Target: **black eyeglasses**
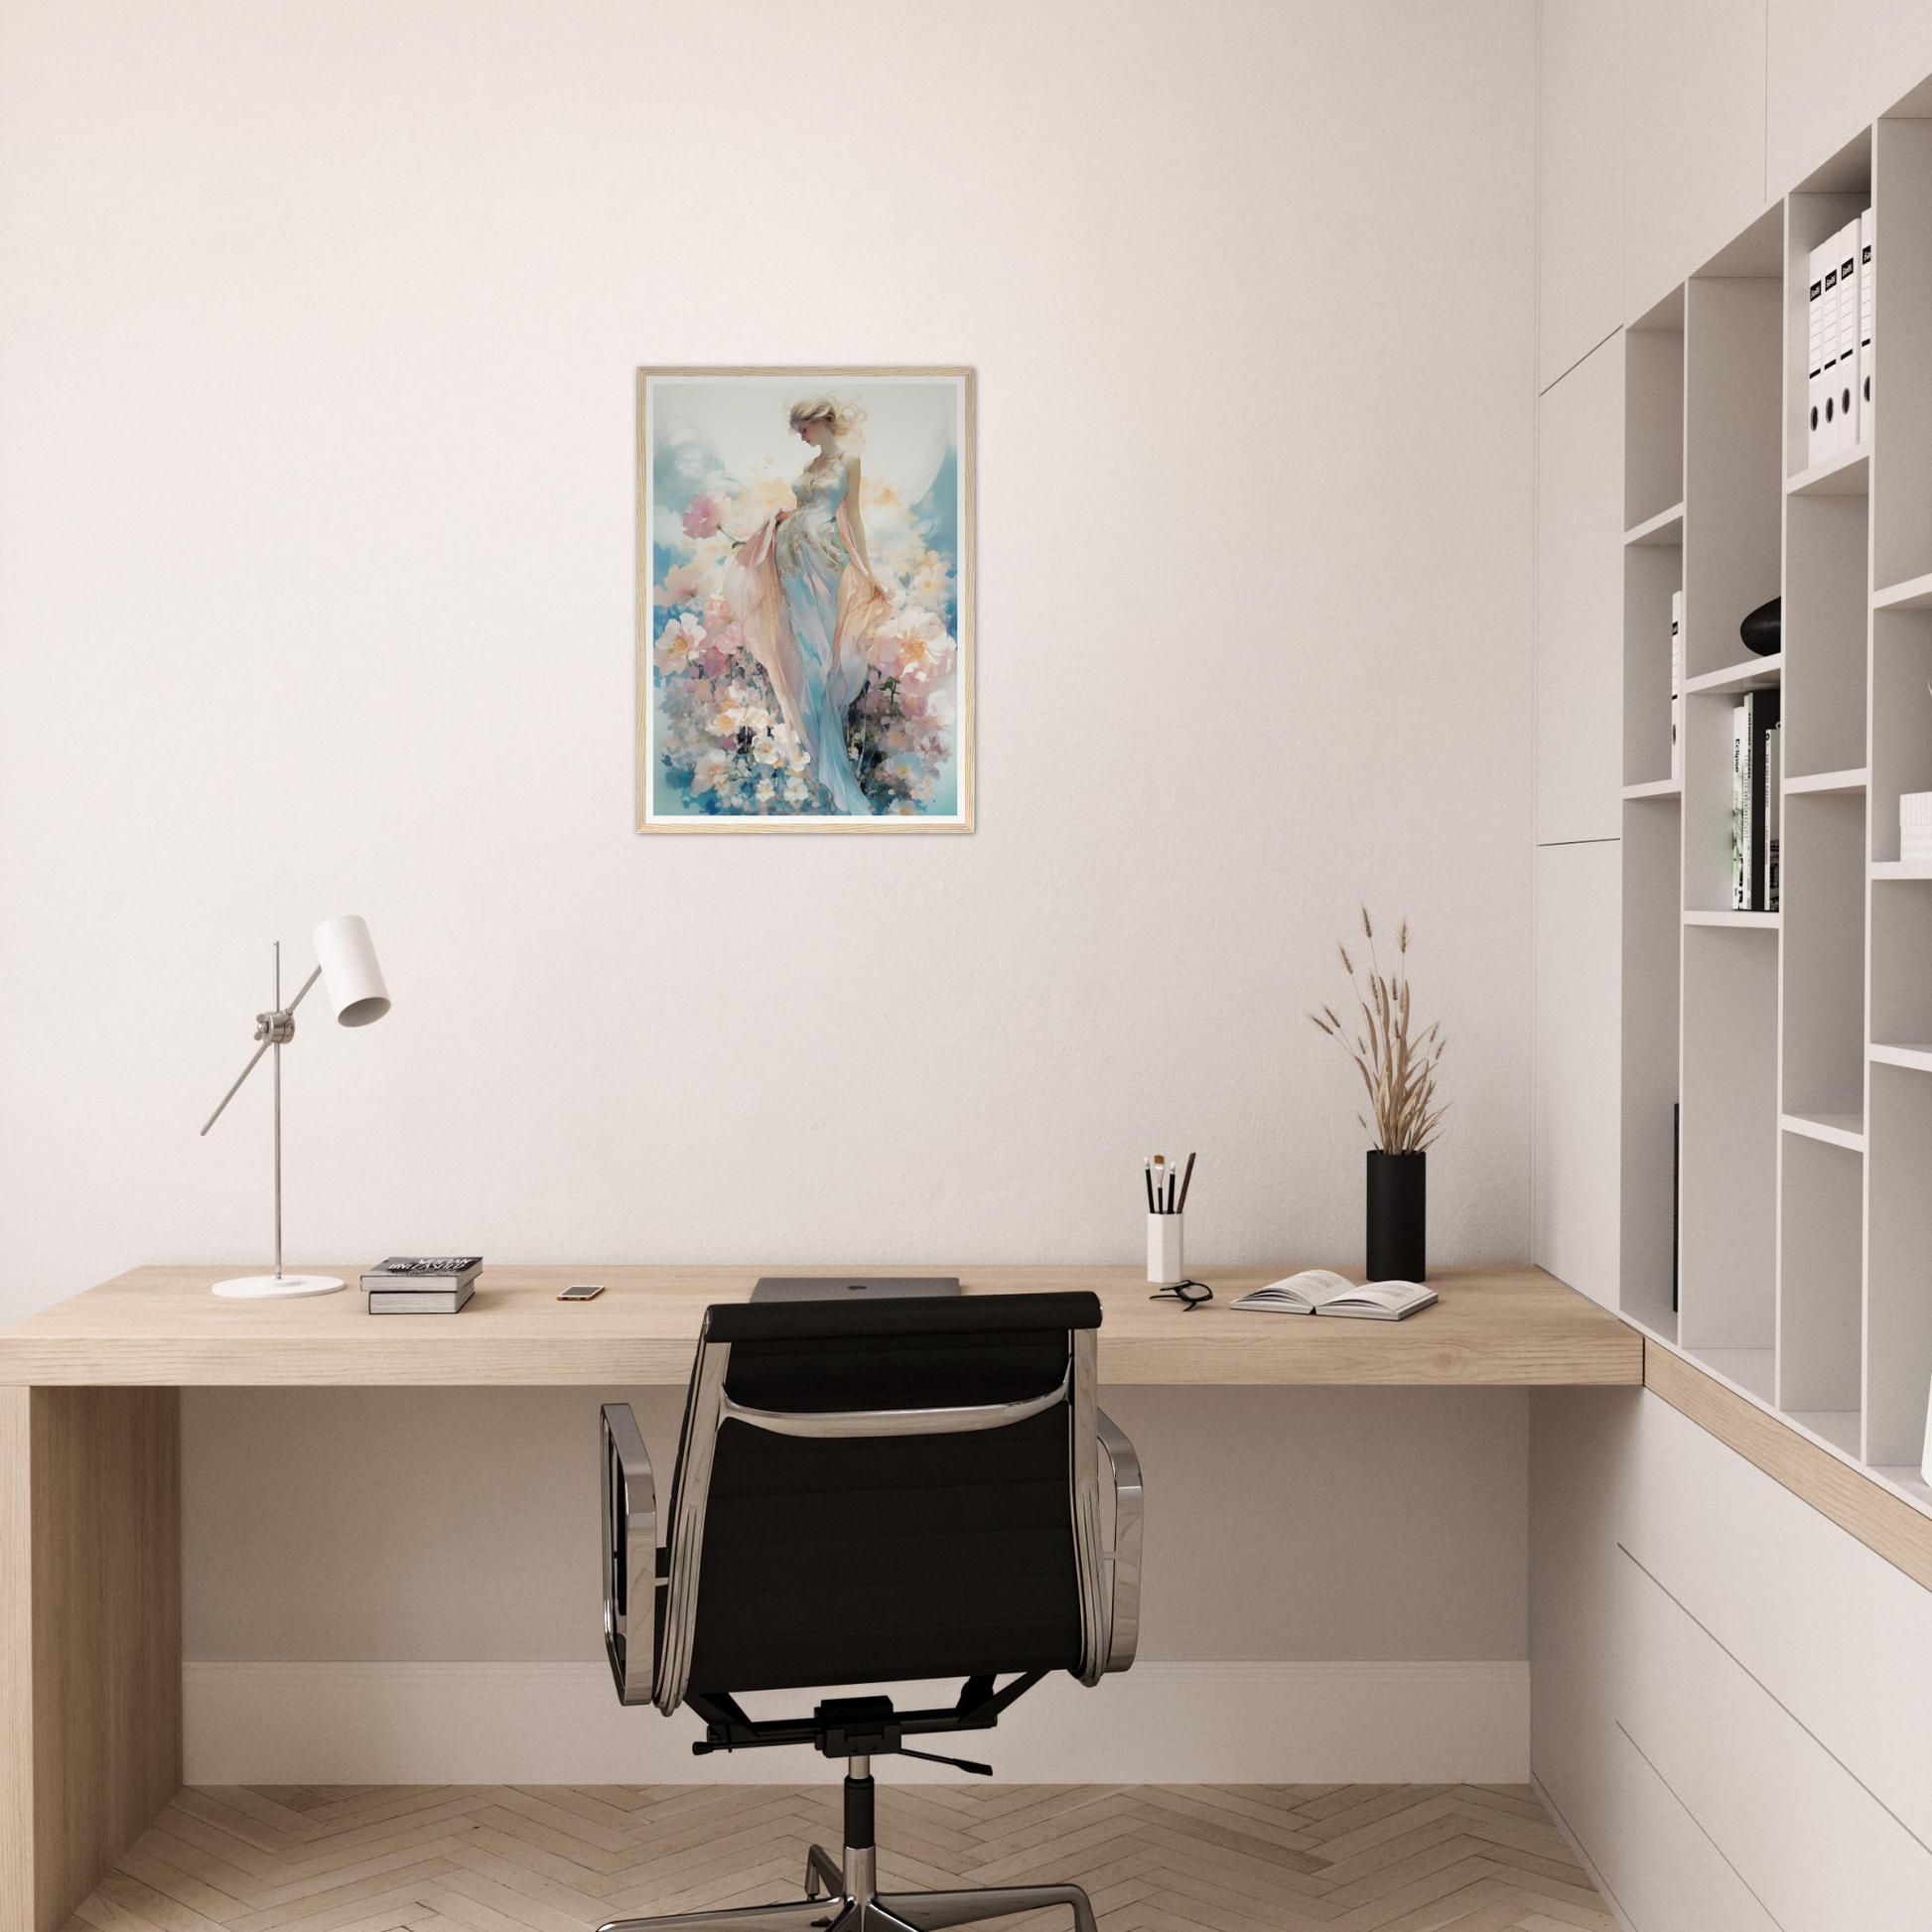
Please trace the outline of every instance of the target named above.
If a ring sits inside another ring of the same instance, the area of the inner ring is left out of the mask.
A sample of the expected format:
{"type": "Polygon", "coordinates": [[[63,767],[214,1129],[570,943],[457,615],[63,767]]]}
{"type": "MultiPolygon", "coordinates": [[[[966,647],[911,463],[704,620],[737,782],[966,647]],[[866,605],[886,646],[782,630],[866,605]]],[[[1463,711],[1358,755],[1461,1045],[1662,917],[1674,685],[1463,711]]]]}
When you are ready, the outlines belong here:
{"type": "Polygon", "coordinates": [[[1192,1280],[1186,1280],[1165,1286],[1149,1297],[1150,1300],[1173,1299],[1181,1304],[1184,1311],[1190,1312],[1203,1304],[1213,1299],[1213,1291],[1207,1284],[1192,1280]]]}

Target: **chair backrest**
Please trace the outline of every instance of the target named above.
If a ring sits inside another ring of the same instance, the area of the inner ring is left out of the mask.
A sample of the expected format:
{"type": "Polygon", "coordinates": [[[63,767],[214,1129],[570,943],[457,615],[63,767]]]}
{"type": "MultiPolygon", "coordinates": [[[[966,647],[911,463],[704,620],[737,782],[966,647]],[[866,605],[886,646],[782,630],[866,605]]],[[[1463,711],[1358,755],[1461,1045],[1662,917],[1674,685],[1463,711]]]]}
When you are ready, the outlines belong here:
{"type": "Polygon", "coordinates": [[[666,1589],[653,1694],[661,1710],[673,1712],[689,1692],[712,1695],[1063,1668],[1091,1683],[1105,1670],[1110,1637],[1098,1542],[1095,1373],[1099,1303],[1091,1294],[1040,1294],[892,1302],[715,1306],[708,1311],[689,1391],[671,1502],[666,1589]]]}

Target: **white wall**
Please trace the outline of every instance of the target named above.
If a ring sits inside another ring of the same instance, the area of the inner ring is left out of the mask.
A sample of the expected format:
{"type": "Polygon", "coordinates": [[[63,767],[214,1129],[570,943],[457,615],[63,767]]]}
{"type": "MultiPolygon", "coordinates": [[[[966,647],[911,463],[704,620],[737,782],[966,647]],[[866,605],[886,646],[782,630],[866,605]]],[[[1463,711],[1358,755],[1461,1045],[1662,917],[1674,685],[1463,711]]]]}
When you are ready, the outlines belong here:
{"type": "Polygon", "coordinates": [[[1200,1257],[1359,1253],[1361,1153],[1350,1070],[1306,1023],[1358,897],[1416,922],[1422,1001],[1449,1025],[1455,1120],[1433,1174],[1438,1255],[1515,1259],[1526,1247],[1531,32],[1525,3],[1435,9],[1109,6],[646,8],[620,4],[15,7],[0,59],[0,534],[7,696],[0,740],[6,1310],[17,1313],[145,1258],[260,1259],[267,1239],[265,1087],[202,1142],[194,1132],[241,1062],[277,933],[306,971],[310,925],[344,906],[369,915],[397,998],[390,1020],[353,1037],[305,1019],[289,1061],[289,1242],[304,1260],[466,1246],[516,1258],[1128,1258],[1139,1236],[1133,1167],[1151,1146],[1196,1147],[1200,1257]],[[968,361],[979,369],[980,831],[970,839],[640,839],[631,831],[632,372],[638,363],[782,361],[968,361]],[[1488,301],[1439,301],[1481,259],[1488,301]]]}
{"type": "MultiPolygon", "coordinates": [[[[194,1131],[242,1061],[276,934],[306,972],[310,926],[341,908],[370,917],[397,1003],[378,1030],[345,1035],[305,1014],[287,1064],[289,1252],[300,1263],[468,1247],[514,1259],[1129,1260],[1140,1236],[1132,1169],[1152,1146],[1198,1147],[1192,1258],[1351,1258],[1362,1250],[1355,1074],[1306,1022],[1358,900],[1414,920],[1421,1003],[1447,1023],[1454,1113],[1432,1173],[1433,1258],[1518,1260],[1528,1247],[1529,701],[1534,32],[1530,0],[1425,7],[824,4],[672,9],[607,0],[151,6],[22,0],[0,36],[0,1316],[16,1315],[145,1259],[263,1260],[268,1239],[268,1090],[258,1083],[205,1142],[194,1131]],[[972,838],[638,839],[631,828],[633,370],[639,363],[970,362],[979,372],[979,822],[972,838]]],[[[334,1655],[388,1655],[352,1524],[323,1559],[344,1592],[334,1655]]],[[[468,1417],[465,1461],[482,1495],[523,1489],[510,1432],[468,1417]]],[[[198,1477],[188,1492],[191,1561],[244,1568],[198,1477]]],[[[268,1403],[231,1453],[287,1467],[304,1426],[268,1403]]],[[[1511,1427],[1507,1402],[1425,1438],[1451,1463],[1511,1427]]],[[[1192,1656],[1248,1655],[1264,1641],[1208,1609],[1192,1656]]],[[[1478,1643],[1521,1657],[1521,1568],[1478,1643]]],[[[1197,1521],[1233,1535],[1242,1503],[1201,1478],[1197,1521]]],[[[1264,1654],[1353,1654],[1284,1622],[1264,1654]]],[[[192,1400],[190,1442],[218,1439],[233,1410],[192,1400]]],[[[1506,1512],[1475,1541],[1513,1548],[1506,1512]]]]}

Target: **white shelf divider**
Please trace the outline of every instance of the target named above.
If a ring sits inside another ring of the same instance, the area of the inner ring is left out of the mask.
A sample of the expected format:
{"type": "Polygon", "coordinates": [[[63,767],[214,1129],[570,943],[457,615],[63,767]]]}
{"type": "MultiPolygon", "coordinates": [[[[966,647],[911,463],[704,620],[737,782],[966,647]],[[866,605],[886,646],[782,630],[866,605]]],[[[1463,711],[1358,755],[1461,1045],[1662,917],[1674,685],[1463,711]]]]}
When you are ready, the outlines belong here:
{"type": "Polygon", "coordinates": [[[1865,445],[1825,460],[1788,479],[1785,492],[1789,495],[1865,495],[1868,489],[1869,446],[1865,445]]]}
{"type": "Polygon", "coordinates": [[[1862,768],[1786,777],[1784,787],[1786,794],[1825,794],[1860,792],[1867,788],[1868,775],[1866,769],[1862,768]]]}
{"type": "Polygon", "coordinates": [[[1683,923],[1693,926],[1776,931],[1781,922],[1781,914],[1777,912],[1727,909],[1715,910],[1689,909],[1683,913],[1683,923]]]}
{"type": "Polygon", "coordinates": [[[1682,779],[1668,778],[1638,784],[1626,785],[1621,793],[1625,800],[1637,800],[1682,797],[1682,779]]]}
{"type": "Polygon", "coordinates": [[[1685,680],[1685,690],[1688,695],[1722,695],[1768,687],[1780,683],[1783,666],[1783,652],[1753,658],[1685,680]]]}
{"type": "Polygon", "coordinates": [[[1874,1042],[1869,1047],[1869,1057],[1872,1062],[1912,1070],[1932,1072],[1932,1044],[1903,1044],[1874,1042]]]}
{"type": "Polygon", "coordinates": [[[1932,880],[1932,861],[1920,860],[1898,861],[1874,861],[1869,868],[1870,876],[1874,881],[1919,881],[1932,880]]]}
{"type": "Polygon", "coordinates": [[[1880,610],[1917,610],[1932,609],[1932,572],[1874,591],[1871,598],[1872,608],[1880,610]]]}
{"type": "Polygon", "coordinates": [[[1625,531],[1624,540],[1625,546],[1679,547],[1682,542],[1684,506],[1681,501],[1625,531]]]}
{"type": "Polygon", "coordinates": [[[1857,1113],[1811,1114],[1785,1113],[1780,1117],[1783,1130],[1863,1155],[1866,1146],[1863,1116],[1857,1113]]]}

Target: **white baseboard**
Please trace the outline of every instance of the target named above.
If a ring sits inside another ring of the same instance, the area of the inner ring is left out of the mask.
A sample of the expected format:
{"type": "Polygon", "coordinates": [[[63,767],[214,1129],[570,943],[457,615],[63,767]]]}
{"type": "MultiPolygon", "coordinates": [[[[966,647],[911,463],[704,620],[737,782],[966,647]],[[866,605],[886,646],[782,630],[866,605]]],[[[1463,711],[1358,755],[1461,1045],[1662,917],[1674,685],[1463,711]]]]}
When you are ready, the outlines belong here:
{"type": "MultiPolygon", "coordinates": [[[[1089,1690],[1060,1675],[1037,1687],[991,1731],[959,1734],[957,1753],[991,1761],[1002,1781],[1067,1783],[1168,1782],[1524,1782],[1529,1776],[1529,1667],[1527,1662],[1365,1662],[1144,1663],[1089,1690]]],[[[618,1706],[605,1666],[587,1663],[189,1663],[184,1666],[186,1779],[193,1784],[651,1783],[809,1782],[825,1773],[797,1749],[691,1756],[698,1721],[618,1706]]],[[[960,1772],[898,1759],[892,1778],[958,1778],[960,1772]]],[[[785,1699],[748,1699],[755,1715],[770,1715],[785,1699]]],[[[899,1705],[934,1701],[928,1686],[898,1698],[899,1705]]]]}

